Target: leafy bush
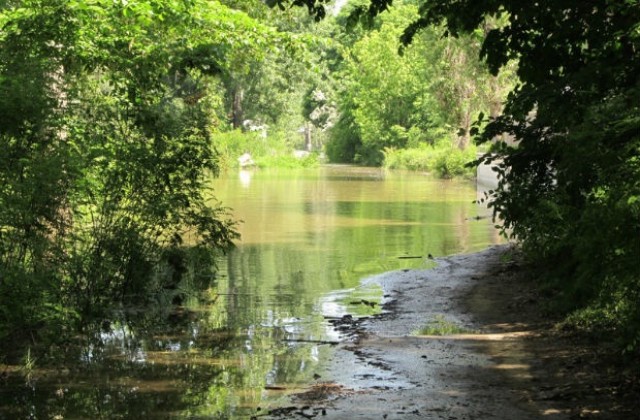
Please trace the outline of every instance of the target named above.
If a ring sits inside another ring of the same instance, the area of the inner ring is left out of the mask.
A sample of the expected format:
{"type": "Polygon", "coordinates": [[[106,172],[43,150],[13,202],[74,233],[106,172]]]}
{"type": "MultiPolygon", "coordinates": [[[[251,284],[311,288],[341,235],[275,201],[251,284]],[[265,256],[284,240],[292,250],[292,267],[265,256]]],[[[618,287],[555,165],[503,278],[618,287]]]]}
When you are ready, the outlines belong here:
{"type": "Polygon", "coordinates": [[[567,330],[572,330],[584,333],[593,336],[597,336],[604,337],[612,331],[621,327],[619,320],[614,313],[607,309],[592,306],[576,310],[569,314],[560,324],[560,328],[567,330]]]}
{"type": "Polygon", "coordinates": [[[451,178],[457,176],[475,176],[475,166],[468,165],[476,159],[476,151],[475,147],[470,147],[463,151],[457,148],[452,148],[449,150],[441,150],[436,156],[434,164],[434,169],[439,176],[443,178],[451,178]]]}
{"type": "Polygon", "coordinates": [[[239,166],[238,158],[245,153],[251,154],[254,159],[258,156],[264,156],[268,154],[269,150],[269,145],[266,139],[261,138],[257,133],[249,132],[245,132],[238,129],[232,131],[217,133],[213,135],[213,145],[217,153],[217,157],[218,163],[222,169],[233,168],[239,166]]]}
{"type": "Polygon", "coordinates": [[[421,147],[423,148],[397,149],[386,148],[384,151],[384,167],[391,169],[405,169],[417,171],[429,171],[433,169],[433,165],[436,153],[434,149],[429,147],[421,147]]]}
{"type": "Polygon", "coordinates": [[[457,176],[468,176],[470,177],[474,175],[474,168],[466,166],[475,159],[475,147],[470,147],[464,151],[449,146],[441,147],[422,146],[418,148],[402,149],[394,149],[388,148],[384,150],[384,167],[391,169],[406,169],[410,170],[434,172],[443,178],[449,178],[457,176]]]}
{"type": "Polygon", "coordinates": [[[162,12],[180,14],[181,19],[137,20],[136,12],[152,5],[146,3],[126,17],[121,3],[105,3],[103,7],[83,8],[68,2],[49,0],[1,9],[0,15],[4,24],[0,44],[0,116],[0,295],[11,299],[0,299],[0,343],[14,336],[38,337],[33,331],[55,335],[62,327],[71,328],[77,316],[89,316],[108,310],[110,304],[134,303],[153,285],[155,268],[162,262],[163,250],[186,241],[214,252],[229,248],[236,233],[225,209],[205,202],[203,191],[207,181],[218,169],[211,143],[210,126],[216,120],[211,103],[219,99],[210,64],[191,59],[194,44],[206,43],[195,36],[217,13],[208,3],[173,5],[162,12]],[[194,19],[194,14],[206,11],[204,19],[194,19]],[[80,31],[89,38],[77,38],[80,31]]]}

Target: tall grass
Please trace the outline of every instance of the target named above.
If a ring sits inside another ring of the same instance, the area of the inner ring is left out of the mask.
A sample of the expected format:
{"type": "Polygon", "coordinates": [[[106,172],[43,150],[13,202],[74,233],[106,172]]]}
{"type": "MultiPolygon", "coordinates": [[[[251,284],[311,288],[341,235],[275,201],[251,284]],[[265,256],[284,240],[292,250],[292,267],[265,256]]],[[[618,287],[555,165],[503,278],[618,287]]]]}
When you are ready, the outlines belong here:
{"type": "Polygon", "coordinates": [[[262,137],[259,133],[245,132],[238,130],[220,133],[214,135],[214,147],[217,153],[219,167],[223,170],[239,167],[238,158],[245,153],[250,154],[257,167],[299,168],[315,166],[319,163],[318,155],[313,153],[301,158],[294,157],[294,148],[281,133],[270,134],[266,137],[262,137]]]}

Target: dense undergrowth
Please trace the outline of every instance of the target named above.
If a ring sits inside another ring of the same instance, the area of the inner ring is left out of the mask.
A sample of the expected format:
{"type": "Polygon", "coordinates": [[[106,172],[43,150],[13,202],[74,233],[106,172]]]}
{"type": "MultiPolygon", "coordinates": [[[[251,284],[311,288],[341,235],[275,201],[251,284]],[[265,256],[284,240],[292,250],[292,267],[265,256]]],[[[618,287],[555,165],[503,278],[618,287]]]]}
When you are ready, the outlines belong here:
{"type": "Polygon", "coordinates": [[[241,166],[239,158],[246,153],[251,160],[248,166],[263,167],[292,168],[300,168],[317,166],[320,162],[318,152],[310,153],[302,151],[297,157],[295,153],[296,143],[288,142],[283,133],[276,133],[264,136],[258,133],[246,132],[238,130],[214,134],[214,146],[217,153],[216,157],[218,164],[222,170],[237,168],[241,166]]]}
{"type": "Polygon", "coordinates": [[[475,167],[468,165],[476,159],[476,149],[473,145],[463,150],[449,146],[436,148],[431,146],[426,145],[419,148],[395,149],[384,149],[384,167],[391,169],[403,169],[433,173],[442,178],[450,178],[458,176],[467,177],[471,178],[475,176],[475,167]]]}
{"type": "Polygon", "coordinates": [[[216,83],[211,62],[193,61],[198,45],[211,43],[210,27],[224,19],[235,21],[235,32],[220,43],[243,37],[243,27],[257,35],[257,27],[219,5],[197,2],[154,10],[164,19],[148,20],[149,4],[128,5],[106,1],[92,8],[84,2],[49,1],[21,3],[0,9],[0,111],[0,332],[0,342],[9,346],[20,343],[45,344],[76,333],[84,321],[103,316],[115,307],[146,304],[158,296],[158,291],[176,289],[185,278],[197,275],[188,269],[189,254],[215,255],[231,247],[236,234],[226,208],[211,200],[206,190],[207,180],[219,170],[212,147],[211,125],[215,120],[216,83]]]}

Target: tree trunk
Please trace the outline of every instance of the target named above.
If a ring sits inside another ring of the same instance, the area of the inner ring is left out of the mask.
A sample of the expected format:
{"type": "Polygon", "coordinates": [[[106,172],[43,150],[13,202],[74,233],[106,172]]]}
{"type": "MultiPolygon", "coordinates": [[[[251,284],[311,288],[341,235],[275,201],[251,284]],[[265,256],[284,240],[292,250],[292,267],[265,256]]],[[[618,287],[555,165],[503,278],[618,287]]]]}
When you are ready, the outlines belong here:
{"type": "Polygon", "coordinates": [[[469,146],[471,138],[470,133],[472,122],[472,96],[475,90],[470,86],[465,86],[463,93],[463,101],[460,102],[463,107],[461,114],[461,119],[460,123],[461,127],[461,133],[458,138],[458,143],[457,145],[460,150],[465,150],[469,146]]]}
{"type": "Polygon", "coordinates": [[[242,87],[237,87],[234,91],[233,95],[232,114],[232,120],[233,128],[236,129],[241,128],[244,120],[243,110],[242,106],[244,97],[244,91],[242,87]]]}
{"type": "Polygon", "coordinates": [[[465,150],[469,146],[470,142],[470,137],[471,117],[470,112],[466,111],[464,115],[464,119],[462,129],[462,134],[458,138],[458,143],[457,145],[460,150],[465,150]]]}
{"type": "Polygon", "coordinates": [[[312,149],[311,125],[309,123],[305,123],[304,131],[305,145],[305,149],[310,152],[312,149]]]}

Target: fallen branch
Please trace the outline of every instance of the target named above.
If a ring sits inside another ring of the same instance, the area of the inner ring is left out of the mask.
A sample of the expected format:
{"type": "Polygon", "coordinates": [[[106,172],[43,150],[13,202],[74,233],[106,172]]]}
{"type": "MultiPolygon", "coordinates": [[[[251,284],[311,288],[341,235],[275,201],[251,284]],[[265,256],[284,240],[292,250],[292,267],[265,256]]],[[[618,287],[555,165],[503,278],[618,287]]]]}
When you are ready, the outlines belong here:
{"type": "Polygon", "coordinates": [[[341,343],[337,341],[316,340],[300,339],[284,339],[283,342],[298,343],[311,343],[315,344],[332,345],[337,345],[341,343]]]}

